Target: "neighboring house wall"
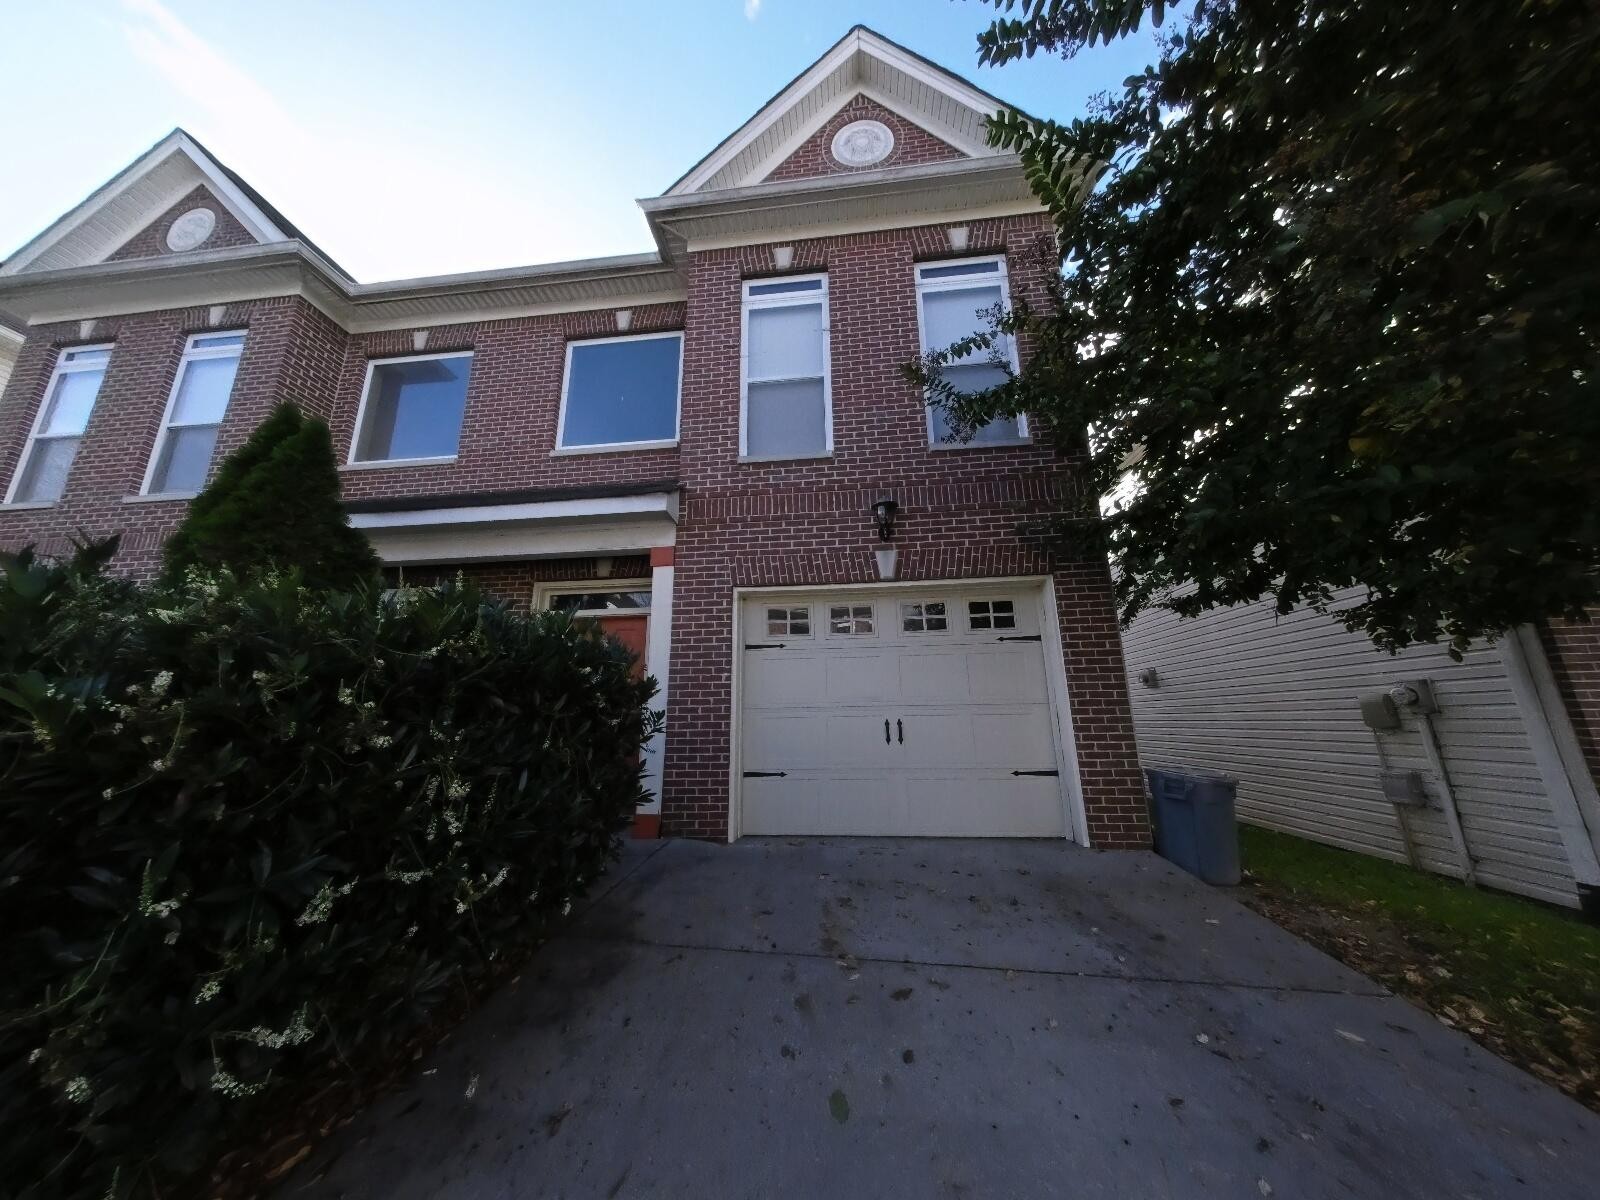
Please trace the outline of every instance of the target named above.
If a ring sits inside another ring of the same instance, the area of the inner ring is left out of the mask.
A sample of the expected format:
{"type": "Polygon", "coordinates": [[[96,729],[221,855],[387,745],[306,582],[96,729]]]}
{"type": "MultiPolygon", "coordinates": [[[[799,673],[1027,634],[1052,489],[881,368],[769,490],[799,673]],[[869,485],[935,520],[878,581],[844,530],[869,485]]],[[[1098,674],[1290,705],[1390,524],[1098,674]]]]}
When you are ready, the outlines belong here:
{"type": "MultiPolygon", "coordinates": [[[[1432,681],[1441,710],[1432,720],[1480,883],[1565,905],[1577,904],[1572,848],[1563,842],[1560,798],[1552,792],[1551,766],[1536,750],[1538,713],[1528,713],[1509,675],[1505,644],[1476,645],[1457,663],[1439,646],[1415,646],[1391,657],[1331,617],[1304,610],[1279,618],[1264,601],[1182,620],[1166,610],[1145,612],[1124,633],[1131,700],[1143,766],[1210,768],[1237,777],[1239,815],[1250,822],[1402,862],[1408,853],[1399,813],[1380,788],[1383,767],[1421,771],[1431,806],[1404,811],[1418,865],[1450,876],[1462,873],[1442,804],[1441,781],[1431,768],[1418,718],[1407,713],[1402,730],[1376,735],[1360,720],[1359,699],[1414,678],[1432,681]],[[1158,673],[1154,687],[1139,680],[1149,669],[1158,673]]],[[[1355,590],[1340,595],[1339,604],[1356,603],[1355,590]]]]}

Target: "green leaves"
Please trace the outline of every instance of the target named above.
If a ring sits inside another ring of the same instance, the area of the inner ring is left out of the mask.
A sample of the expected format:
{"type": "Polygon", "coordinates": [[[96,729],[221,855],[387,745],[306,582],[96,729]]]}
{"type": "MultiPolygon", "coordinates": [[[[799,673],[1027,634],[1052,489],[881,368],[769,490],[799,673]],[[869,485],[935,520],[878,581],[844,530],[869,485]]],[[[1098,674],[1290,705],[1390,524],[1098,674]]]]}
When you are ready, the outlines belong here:
{"type": "Polygon", "coordinates": [[[90,550],[73,563],[44,566],[27,554],[0,558],[0,1122],[0,1178],[21,1195],[99,1199],[117,1174],[118,1195],[169,1194],[271,1089],[321,1071],[330,1055],[361,1055],[427,1020],[444,997],[538,936],[546,920],[598,876],[642,794],[636,754],[661,721],[646,709],[654,684],[632,680],[625,651],[560,616],[516,616],[466,586],[339,594],[306,589],[294,574],[240,579],[227,572],[188,575],[181,590],[138,590],[97,574],[104,557],[90,550]]]}
{"type": "MultiPolygon", "coordinates": [[[[1066,554],[1112,555],[1122,616],[1164,603],[1188,612],[1272,596],[1281,607],[1322,603],[1334,588],[1364,586],[1369,598],[1339,617],[1386,647],[1443,639],[1458,647],[1518,624],[1577,613],[1600,598],[1600,405],[1594,401],[1600,286],[1591,248],[1600,219],[1600,158],[1586,98],[1600,80],[1600,28],[1580,0],[1533,5],[1386,4],[1378,0],[1286,0],[1282,3],[1205,2],[1180,35],[1161,37],[1154,62],[1086,119],[1063,125],[1002,111],[989,120],[990,143],[1019,154],[1029,183],[1055,219],[1062,270],[1053,276],[1050,301],[1001,324],[1032,351],[1020,376],[983,395],[929,394],[966,425],[1022,410],[1042,416],[1070,454],[1090,430],[1085,480],[1118,501],[1099,514],[1064,512],[1053,532],[1066,554]]],[[[1000,0],[1001,18],[979,37],[980,59],[995,64],[1041,50],[1065,57],[1162,16],[1155,6],[1121,0],[1000,0]]],[[[907,371],[927,387],[939,364],[932,357],[907,371]]]]}

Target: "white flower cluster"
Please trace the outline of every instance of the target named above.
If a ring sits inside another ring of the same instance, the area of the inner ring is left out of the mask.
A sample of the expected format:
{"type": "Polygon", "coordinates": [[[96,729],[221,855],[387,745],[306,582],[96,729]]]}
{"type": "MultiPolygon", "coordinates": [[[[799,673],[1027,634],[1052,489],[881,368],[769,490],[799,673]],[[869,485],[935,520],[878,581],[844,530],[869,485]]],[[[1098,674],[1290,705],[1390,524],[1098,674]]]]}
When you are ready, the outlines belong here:
{"type": "Polygon", "coordinates": [[[356,884],[353,880],[336,889],[331,882],[325,882],[295,921],[296,925],[307,926],[323,923],[329,917],[335,899],[349,894],[356,884]]]}
{"type": "Polygon", "coordinates": [[[151,877],[152,861],[147,861],[143,875],[139,903],[139,912],[146,917],[164,918],[171,915],[181,906],[182,896],[162,901],[154,900],[154,887],[151,877]]]}
{"type": "Polygon", "coordinates": [[[385,870],[385,877],[389,880],[407,885],[415,884],[432,875],[432,869],[413,871],[398,871],[390,868],[385,870]]]}
{"type": "Polygon", "coordinates": [[[69,1081],[64,1088],[64,1093],[67,1099],[76,1103],[88,1103],[92,1098],[93,1092],[88,1079],[84,1076],[80,1075],[69,1081]]]}
{"type": "Polygon", "coordinates": [[[214,1061],[214,1071],[211,1081],[211,1088],[231,1098],[242,1098],[254,1095],[265,1089],[269,1080],[265,1080],[252,1084],[246,1084],[226,1070],[220,1063],[214,1061]]]}
{"type": "Polygon", "coordinates": [[[209,1001],[217,997],[221,991],[221,981],[215,977],[206,981],[197,992],[194,1003],[198,1005],[209,1001]]]}
{"type": "Polygon", "coordinates": [[[263,1026],[257,1026],[240,1036],[245,1039],[265,1048],[277,1050],[302,1044],[314,1037],[314,1031],[308,1023],[308,1006],[302,1006],[288,1026],[282,1031],[275,1032],[263,1026]]]}

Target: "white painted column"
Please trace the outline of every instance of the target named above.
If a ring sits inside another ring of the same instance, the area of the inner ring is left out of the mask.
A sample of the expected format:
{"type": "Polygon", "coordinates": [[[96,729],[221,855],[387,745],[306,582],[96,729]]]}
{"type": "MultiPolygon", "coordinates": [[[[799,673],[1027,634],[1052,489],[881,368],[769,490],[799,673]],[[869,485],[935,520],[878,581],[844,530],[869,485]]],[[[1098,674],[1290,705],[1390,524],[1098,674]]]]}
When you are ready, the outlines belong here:
{"type": "MultiPolygon", "coordinates": [[[[658,683],[658,691],[651,703],[651,708],[663,710],[667,707],[671,658],[674,572],[672,547],[658,547],[651,550],[651,602],[644,670],[658,683]]],[[[651,803],[638,809],[639,814],[660,818],[665,740],[665,730],[654,736],[644,747],[645,784],[652,797],[651,803]]]]}

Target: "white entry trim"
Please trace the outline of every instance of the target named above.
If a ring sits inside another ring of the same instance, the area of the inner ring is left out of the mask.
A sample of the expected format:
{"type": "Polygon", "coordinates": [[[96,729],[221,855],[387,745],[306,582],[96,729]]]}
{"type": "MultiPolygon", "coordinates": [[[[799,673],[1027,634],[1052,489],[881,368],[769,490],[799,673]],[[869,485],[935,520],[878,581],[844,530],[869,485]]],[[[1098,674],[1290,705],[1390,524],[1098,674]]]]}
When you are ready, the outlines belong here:
{"type": "Polygon", "coordinates": [[[1015,576],[806,586],[791,585],[733,588],[732,595],[729,749],[728,800],[728,843],[741,837],[742,775],[740,718],[742,695],[742,667],[744,640],[744,600],[754,596],[770,597],[892,592],[942,594],[990,590],[1027,588],[1035,592],[1048,690],[1056,717],[1052,730],[1060,773],[1068,839],[1086,847],[1090,845],[1078,762],[1073,735],[1062,642],[1052,576],[1015,576]]]}

